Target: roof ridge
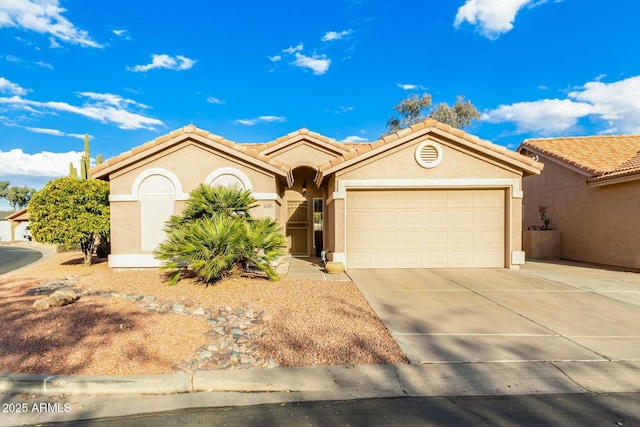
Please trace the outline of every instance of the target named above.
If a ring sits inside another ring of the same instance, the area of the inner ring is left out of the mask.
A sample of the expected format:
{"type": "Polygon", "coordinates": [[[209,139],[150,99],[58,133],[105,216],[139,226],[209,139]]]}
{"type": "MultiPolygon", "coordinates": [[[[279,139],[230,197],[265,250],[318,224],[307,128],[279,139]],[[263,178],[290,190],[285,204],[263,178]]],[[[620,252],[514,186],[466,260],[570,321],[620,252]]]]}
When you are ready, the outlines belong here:
{"type": "Polygon", "coordinates": [[[363,143],[361,148],[356,149],[358,156],[352,156],[344,155],[319,166],[319,170],[323,172],[331,168],[354,158],[359,157],[384,146],[390,143],[406,137],[424,129],[433,128],[446,132],[451,135],[461,138],[471,143],[487,149],[497,154],[504,155],[510,158],[524,163],[530,166],[535,166],[539,163],[528,157],[512,151],[503,146],[498,145],[474,135],[431,118],[427,118],[406,128],[401,129],[393,133],[383,136],[377,140],[367,143],[363,143]]]}
{"type": "Polygon", "coordinates": [[[130,158],[135,155],[167,142],[181,135],[194,134],[212,141],[259,160],[288,173],[290,169],[289,167],[267,155],[261,154],[259,147],[253,147],[229,140],[221,136],[199,128],[192,123],[173,130],[166,134],[162,135],[115,156],[96,166],[90,170],[91,175],[125,160],[130,158]]]}
{"type": "Polygon", "coordinates": [[[523,144],[529,141],[537,141],[535,140],[544,141],[552,140],[569,139],[583,139],[606,138],[610,138],[633,137],[640,137],[640,134],[609,134],[605,135],[596,135],[562,136],[555,137],[533,138],[527,138],[523,140],[523,144]]]}

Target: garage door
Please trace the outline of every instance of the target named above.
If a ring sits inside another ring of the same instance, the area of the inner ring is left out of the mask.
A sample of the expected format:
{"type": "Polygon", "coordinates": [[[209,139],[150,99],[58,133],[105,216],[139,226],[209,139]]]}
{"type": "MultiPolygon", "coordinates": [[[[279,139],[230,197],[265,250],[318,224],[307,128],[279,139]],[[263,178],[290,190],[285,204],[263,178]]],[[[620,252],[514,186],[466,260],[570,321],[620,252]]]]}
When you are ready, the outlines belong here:
{"type": "Polygon", "coordinates": [[[347,226],[347,268],[436,268],[481,267],[504,267],[505,263],[505,209],[504,204],[505,194],[503,190],[373,190],[369,191],[348,191],[346,220],[347,226]]]}

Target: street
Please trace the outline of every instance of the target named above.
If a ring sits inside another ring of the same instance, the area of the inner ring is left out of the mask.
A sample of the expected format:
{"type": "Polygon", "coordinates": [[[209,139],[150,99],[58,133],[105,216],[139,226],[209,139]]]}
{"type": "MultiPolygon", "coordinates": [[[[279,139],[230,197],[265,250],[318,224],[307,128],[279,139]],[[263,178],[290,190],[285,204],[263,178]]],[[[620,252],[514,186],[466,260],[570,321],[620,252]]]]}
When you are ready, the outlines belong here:
{"type": "Polygon", "coordinates": [[[0,275],[7,273],[14,270],[32,263],[40,259],[43,255],[41,252],[23,247],[9,246],[0,246],[0,275]]]}
{"type": "Polygon", "coordinates": [[[66,425],[119,426],[156,426],[160,425],[187,426],[205,425],[244,426],[252,425],[281,426],[448,426],[456,425],[493,426],[527,425],[532,426],[600,425],[623,426],[640,425],[640,394],[621,394],[567,394],[508,396],[400,398],[281,403],[265,405],[211,408],[197,408],[113,418],[67,422],[66,425]]]}

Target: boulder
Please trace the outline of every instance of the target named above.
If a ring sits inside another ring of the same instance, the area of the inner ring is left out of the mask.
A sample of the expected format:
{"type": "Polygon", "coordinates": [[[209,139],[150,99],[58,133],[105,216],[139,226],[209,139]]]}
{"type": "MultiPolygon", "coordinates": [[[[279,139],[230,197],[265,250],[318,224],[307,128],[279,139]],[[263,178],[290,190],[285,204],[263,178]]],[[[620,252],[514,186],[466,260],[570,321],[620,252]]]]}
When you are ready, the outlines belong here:
{"type": "Polygon", "coordinates": [[[49,302],[48,297],[47,297],[36,300],[33,304],[33,308],[40,310],[48,309],[50,306],[49,302]]]}
{"type": "Polygon", "coordinates": [[[51,294],[48,298],[48,302],[50,306],[55,307],[59,307],[70,304],[76,301],[77,297],[76,293],[73,289],[69,288],[63,288],[58,290],[51,294]]]}

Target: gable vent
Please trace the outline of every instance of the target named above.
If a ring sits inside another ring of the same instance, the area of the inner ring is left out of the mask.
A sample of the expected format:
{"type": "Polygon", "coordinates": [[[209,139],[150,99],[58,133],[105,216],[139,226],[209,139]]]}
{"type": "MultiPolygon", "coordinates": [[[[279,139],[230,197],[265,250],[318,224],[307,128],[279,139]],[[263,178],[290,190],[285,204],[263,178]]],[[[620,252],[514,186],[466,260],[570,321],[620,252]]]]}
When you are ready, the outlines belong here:
{"type": "Polygon", "coordinates": [[[428,168],[432,168],[436,166],[440,163],[442,156],[442,150],[440,146],[436,143],[432,141],[427,141],[422,143],[417,147],[415,155],[417,162],[423,167],[428,168]]]}

